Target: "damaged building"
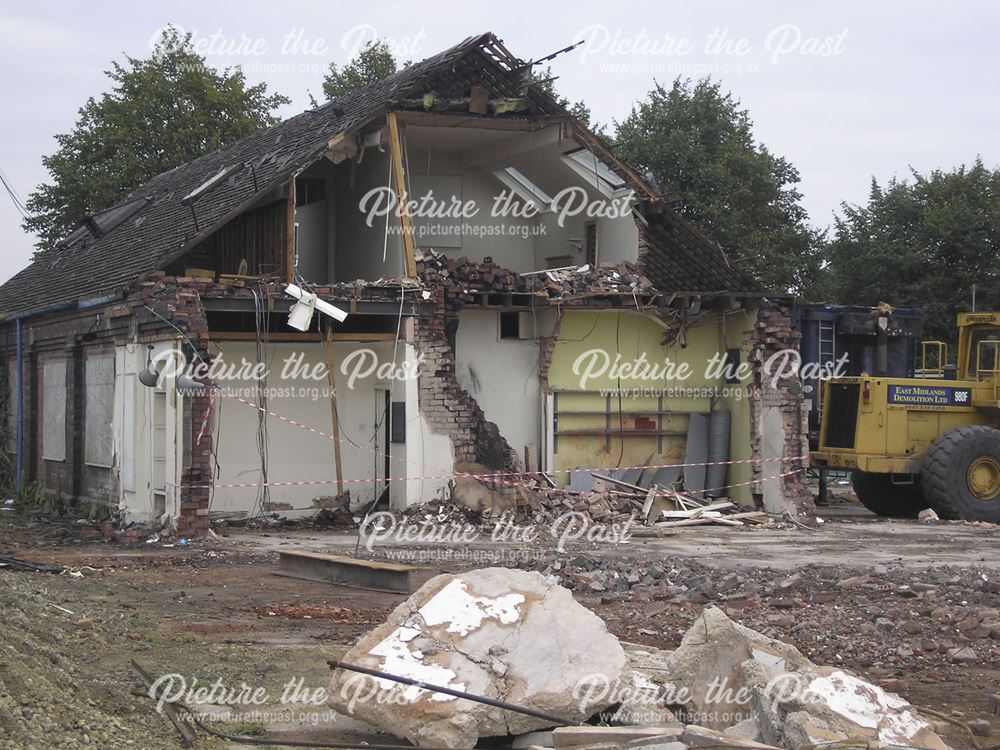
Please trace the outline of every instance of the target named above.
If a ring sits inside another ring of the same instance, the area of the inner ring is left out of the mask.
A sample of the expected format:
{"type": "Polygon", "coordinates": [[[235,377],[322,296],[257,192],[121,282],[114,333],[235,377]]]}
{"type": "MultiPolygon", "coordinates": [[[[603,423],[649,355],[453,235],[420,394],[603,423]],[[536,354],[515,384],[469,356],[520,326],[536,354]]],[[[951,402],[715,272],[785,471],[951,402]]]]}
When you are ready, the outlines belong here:
{"type": "Polygon", "coordinates": [[[770,377],[765,365],[775,354],[798,349],[789,299],[769,294],[733,264],[652,185],[530,79],[531,67],[486,33],[350,94],[153,178],[116,205],[83,219],[77,229],[0,288],[0,344],[4,352],[10,451],[21,484],[36,482],[54,499],[105,504],[127,525],[168,518],[185,534],[205,532],[211,518],[316,511],[348,493],[355,508],[380,499],[398,509],[440,498],[472,503],[484,488],[502,493],[522,472],[547,473],[554,484],[587,490],[593,471],[639,466],[629,478],[732,499],[776,513],[795,511],[809,501],[802,485],[808,411],[798,377],[770,377]],[[193,371],[167,366],[175,361],[204,367],[193,371]]]}

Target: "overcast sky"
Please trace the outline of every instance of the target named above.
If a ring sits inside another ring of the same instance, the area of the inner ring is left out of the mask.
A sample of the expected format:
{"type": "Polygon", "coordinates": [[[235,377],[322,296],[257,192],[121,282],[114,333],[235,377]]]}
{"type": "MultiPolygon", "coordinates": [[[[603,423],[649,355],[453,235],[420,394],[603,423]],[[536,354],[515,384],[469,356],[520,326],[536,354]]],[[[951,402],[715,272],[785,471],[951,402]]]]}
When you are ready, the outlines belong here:
{"type": "MultiPolygon", "coordinates": [[[[56,150],[54,135],[72,129],[80,105],[109,88],[104,71],[123,55],[146,56],[161,27],[170,22],[192,33],[211,64],[242,65],[250,82],[261,82],[292,99],[283,116],[309,108],[308,92],[319,93],[322,76],[329,62],[345,63],[359,45],[373,38],[389,39],[400,59],[421,59],[472,35],[492,29],[521,59],[537,58],[584,38],[587,44],[551,63],[558,89],[571,100],[586,99],[598,123],[624,117],[657,80],[668,83],[678,75],[713,75],[750,110],[758,139],[799,168],[805,206],[814,225],[828,227],[841,201],[864,202],[873,176],[880,181],[907,174],[910,166],[922,172],[971,162],[979,154],[991,168],[999,163],[1000,77],[995,36],[1000,26],[1000,3],[850,1],[812,5],[799,2],[592,2],[585,0],[563,5],[534,1],[367,3],[241,0],[237,2],[58,3],[36,0],[0,8],[0,64],[5,71],[0,112],[0,167],[22,199],[48,178],[40,159],[56,150]]],[[[5,194],[0,193],[1,281],[28,264],[35,239],[21,230],[19,214],[5,194]]]]}

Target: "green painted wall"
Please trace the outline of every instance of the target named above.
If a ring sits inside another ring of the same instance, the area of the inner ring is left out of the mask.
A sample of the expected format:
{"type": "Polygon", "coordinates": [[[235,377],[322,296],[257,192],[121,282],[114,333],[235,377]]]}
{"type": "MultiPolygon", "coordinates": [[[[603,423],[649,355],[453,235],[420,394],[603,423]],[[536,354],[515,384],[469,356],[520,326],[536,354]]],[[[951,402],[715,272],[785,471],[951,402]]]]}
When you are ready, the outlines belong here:
{"type": "MultiPolygon", "coordinates": [[[[739,385],[724,383],[721,374],[712,378],[706,371],[714,354],[724,355],[728,348],[741,348],[740,362],[746,363],[747,349],[745,342],[753,329],[752,316],[743,311],[727,313],[705,312],[687,330],[688,347],[682,348],[676,343],[660,345],[666,331],[654,320],[637,312],[607,310],[603,311],[567,311],[563,316],[548,375],[549,390],[555,395],[559,433],[606,429],[607,394],[602,389],[649,389],[654,393],[621,395],[611,393],[611,430],[656,429],[657,393],[664,393],[663,410],[675,413],[663,417],[663,429],[680,433],[664,437],[661,451],[654,436],[611,438],[609,445],[603,435],[560,435],[555,446],[553,470],[565,470],[581,466],[606,467],[639,465],[645,463],[679,463],[683,461],[689,412],[710,412],[713,388],[727,394],[716,399],[715,407],[732,411],[731,459],[750,459],[751,449],[747,379],[739,385]],[[646,368],[643,376],[614,370],[616,354],[620,356],[618,363],[629,365],[637,361],[646,368]],[[636,412],[653,412],[650,418],[629,415],[636,412]]],[[[730,466],[726,484],[745,482],[751,478],[749,463],[730,466]]],[[[731,489],[731,496],[741,503],[751,503],[749,486],[731,489]]]]}

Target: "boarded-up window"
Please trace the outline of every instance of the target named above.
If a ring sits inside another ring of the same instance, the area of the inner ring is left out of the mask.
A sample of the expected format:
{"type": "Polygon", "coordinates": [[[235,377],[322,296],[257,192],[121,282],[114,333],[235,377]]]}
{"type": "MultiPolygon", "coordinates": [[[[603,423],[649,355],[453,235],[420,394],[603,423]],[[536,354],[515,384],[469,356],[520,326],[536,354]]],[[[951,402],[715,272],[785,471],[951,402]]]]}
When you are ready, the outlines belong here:
{"type": "Polygon", "coordinates": [[[91,355],[86,358],[85,367],[85,434],[84,459],[87,464],[104,467],[111,467],[113,459],[112,425],[114,402],[114,355],[91,355]]]}
{"type": "Polygon", "coordinates": [[[43,368],[42,416],[42,455],[45,460],[64,461],[66,457],[66,430],[65,426],[66,410],[66,360],[61,358],[44,361],[43,368]]]}
{"type": "Polygon", "coordinates": [[[8,361],[7,376],[7,409],[6,422],[4,434],[5,448],[12,453],[16,450],[16,438],[18,403],[18,370],[16,358],[8,361]]]}

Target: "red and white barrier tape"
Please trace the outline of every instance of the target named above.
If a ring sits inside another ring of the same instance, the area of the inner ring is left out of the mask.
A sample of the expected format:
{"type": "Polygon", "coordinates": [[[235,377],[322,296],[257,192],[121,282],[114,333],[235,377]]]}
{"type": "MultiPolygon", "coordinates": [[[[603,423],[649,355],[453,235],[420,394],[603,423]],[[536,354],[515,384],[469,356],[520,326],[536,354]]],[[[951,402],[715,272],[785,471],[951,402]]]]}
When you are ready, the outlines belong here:
{"type": "MultiPolygon", "coordinates": [[[[299,480],[285,481],[234,483],[200,484],[172,485],[179,488],[196,489],[218,489],[305,486],[330,485],[339,483],[337,479],[324,479],[322,480],[299,480]]],[[[490,475],[478,475],[458,472],[452,474],[433,476],[421,476],[411,477],[407,476],[384,478],[343,479],[343,484],[358,484],[382,482],[395,482],[411,480],[423,480],[450,479],[461,477],[482,478],[490,475]]],[[[804,472],[806,468],[800,468],[735,484],[726,485],[712,489],[716,491],[754,484],[772,479],[782,478],[804,472]]],[[[501,480],[496,483],[528,486],[523,482],[513,482],[501,480]]],[[[660,496],[670,496],[675,493],[665,489],[656,494],[660,496]]],[[[689,491],[684,494],[694,494],[708,492],[708,490],[689,491]]]]}
{"type": "Polygon", "coordinates": [[[207,408],[195,441],[195,446],[199,446],[206,430],[218,393],[218,390],[212,389],[207,408]]]}
{"type": "MultiPolygon", "coordinates": [[[[669,468],[686,468],[702,466],[716,466],[779,462],[789,463],[808,459],[808,455],[754,459],[741,459],[724,461],[659,464],[651,464],[594,468],[590,467],[580,467],[569,469],[554,469],[544,473],[551,474],[571,474],[577,472],[603,472],[669,468]]],[[[283,415],[273,412],[239,396],[226,395],[230,398],[282,421],[333,441],[338,441],[336,437],[283,415]]],[[[508,471],[485,474],[458,474],[452,475],[500,482],[500,477],[520,477],[529,472],[517,471],[508,471]]],[[[381,458],[388,457],[385,453],[374,449],[352,444],[356,447],[372,453],[381,458]]],[[[389,459],[406,462],[402,458],[388,454],[389,459]]],[[[436,479],[441,477],[421,477],[425,479],[436,479]]]]}

